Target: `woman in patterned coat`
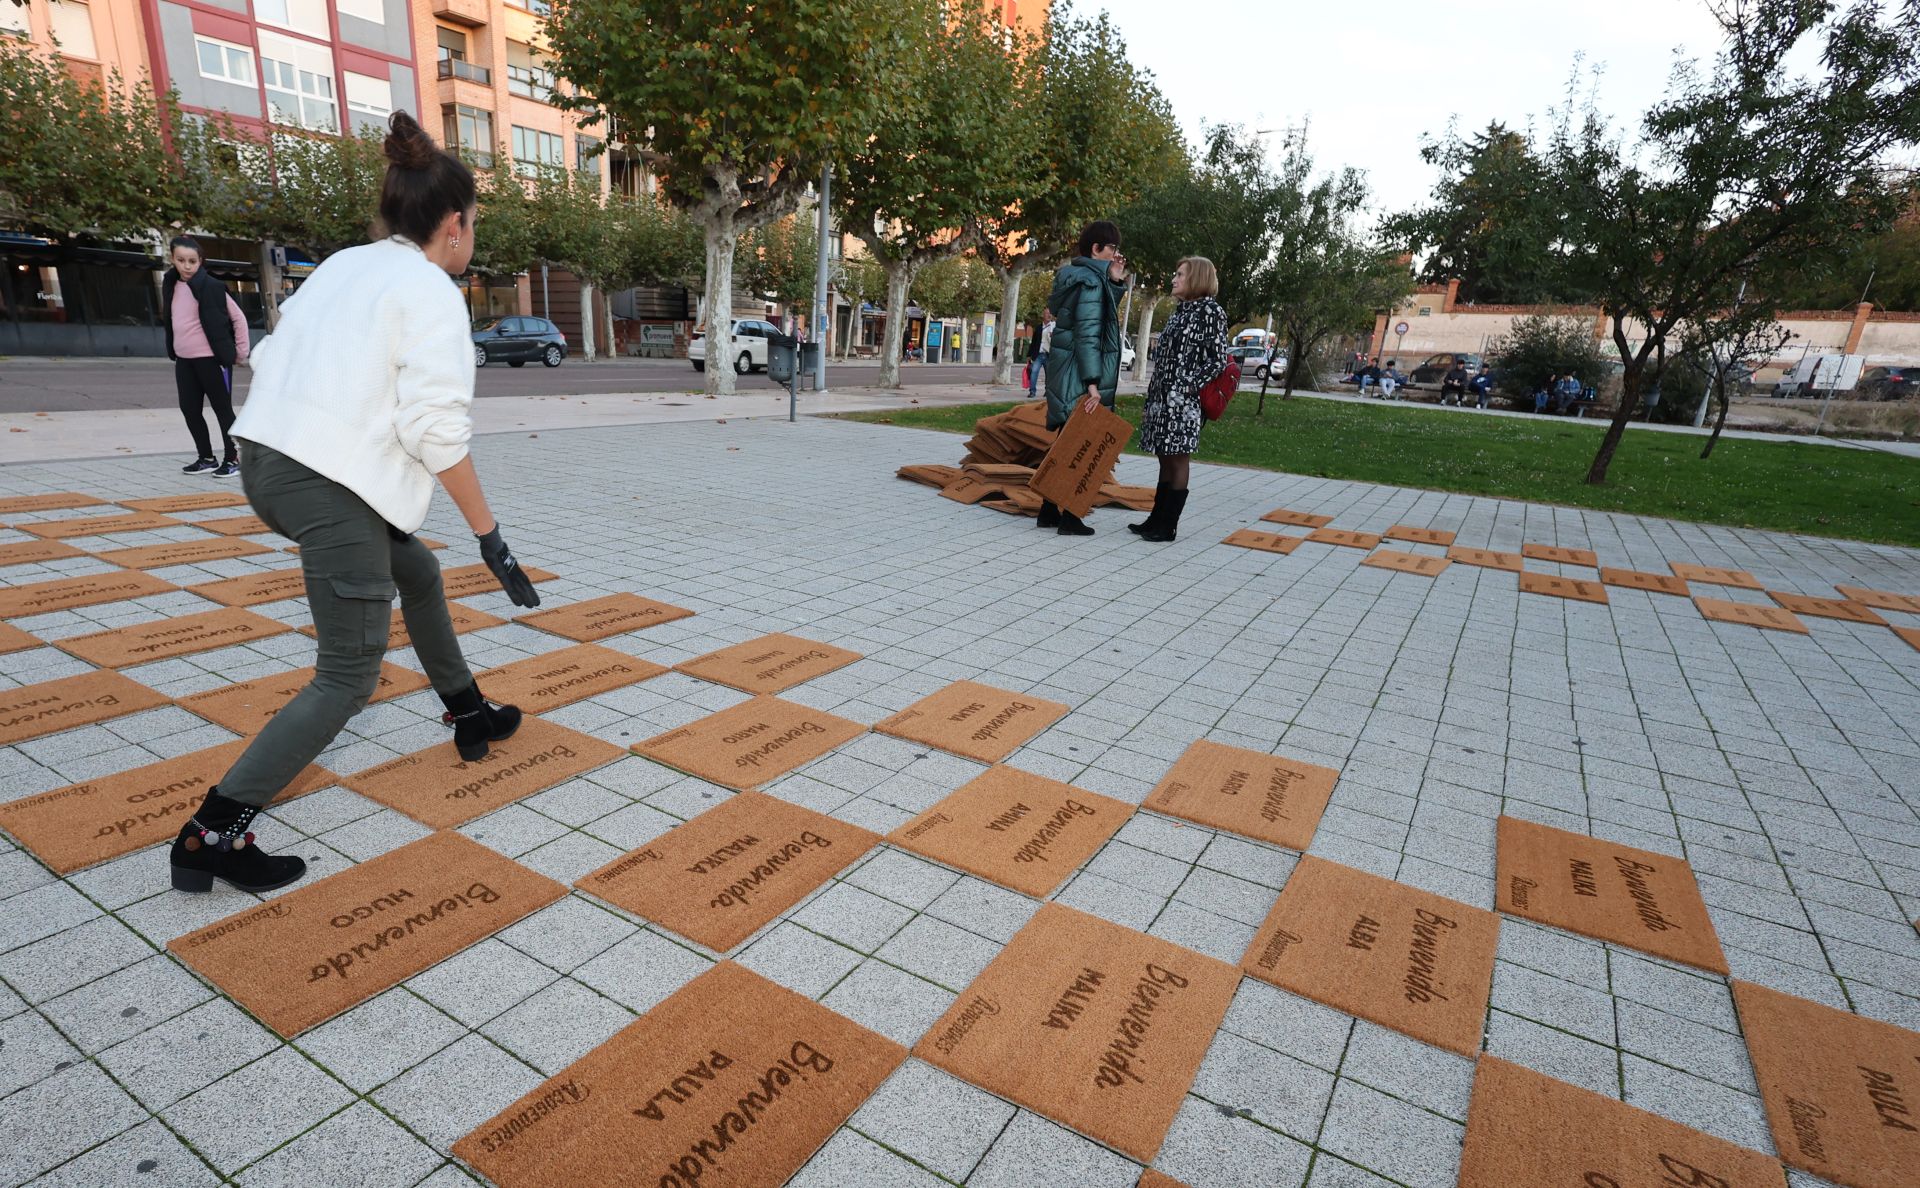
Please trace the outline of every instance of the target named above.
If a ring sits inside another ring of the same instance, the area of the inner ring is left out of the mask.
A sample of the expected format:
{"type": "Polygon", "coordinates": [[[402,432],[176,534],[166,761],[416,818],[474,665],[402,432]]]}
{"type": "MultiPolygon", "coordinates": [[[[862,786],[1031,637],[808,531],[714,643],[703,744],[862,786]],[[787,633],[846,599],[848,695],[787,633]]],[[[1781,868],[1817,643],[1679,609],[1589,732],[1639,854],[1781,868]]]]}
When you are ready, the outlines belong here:
{"type": "Polygon", "coordinates": [[[1188,257],[1180,262],[1171,287],[1178,306],[1163,329],[1152,353],[1154,368],[1144,406],[1140,447],[1159,456],[1160,474],[1154,506],[1147,520],[1128,527],[1146,541],[1163,542],[1175,541],[1178,523],[1187,500],[1190,460],[1197,447],[1203,420],[1199,391],[1220,374],[1227,360],[1227,315],[1215,299],[1219,282],[1214,264],[1204,257],[1188,257]]]}

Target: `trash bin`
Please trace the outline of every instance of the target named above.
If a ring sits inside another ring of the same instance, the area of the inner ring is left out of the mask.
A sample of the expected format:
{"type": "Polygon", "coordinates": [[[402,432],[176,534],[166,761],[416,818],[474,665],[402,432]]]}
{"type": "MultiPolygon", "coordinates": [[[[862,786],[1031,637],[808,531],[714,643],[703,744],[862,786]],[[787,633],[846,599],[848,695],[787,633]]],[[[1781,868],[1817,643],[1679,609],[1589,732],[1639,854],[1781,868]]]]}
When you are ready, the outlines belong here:
{"type": "Polygon", "coordinates": [[[767,337],[769,345],[767,374],[771,382],[781,386],[792,384],[795,374],[798,339],[792,336],[778,333],[769,333],[767,337]]]}
{"type": "Polygon", "coordinates": [[[804,380],[811,382],[813,377],[818,374],[818,367],[821,355],[822,343],[809,341],[801,344],[800,361],[801,375],[804,380]]]}

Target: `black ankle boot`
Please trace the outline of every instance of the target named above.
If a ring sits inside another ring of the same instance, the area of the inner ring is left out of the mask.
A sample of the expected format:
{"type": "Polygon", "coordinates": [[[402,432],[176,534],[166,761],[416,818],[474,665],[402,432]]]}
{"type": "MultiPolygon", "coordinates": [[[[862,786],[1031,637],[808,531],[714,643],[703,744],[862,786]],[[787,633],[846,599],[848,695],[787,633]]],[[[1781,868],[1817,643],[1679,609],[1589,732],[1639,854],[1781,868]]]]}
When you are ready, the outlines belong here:
{"type": "Polygon", "coordinates": [[[283,887],[301,878],[306,870],[305,860],[292,856],[271,856],[258,849],[248,828],[260,808],[222,796],[216,786],[177,837],[169,854],[172,887],[177,891],[209,892],[216,877],[239,890],[258,893],[283,887]]]}
{"type": "Polygon", "coordinates": [[[1095,534],[1095,530],[1086,524],[1078,517],[1063,510],[1059,513],[1059,524],[1057,530],[1058,535],[1075,536],[1090,536],[1095,534]]]}
{"type": "Polygon", "coordinates": [[[441,697],[447,709],[442,722],[454,728],[456,749],[463,760],[475,762],[488,754],[490,742],[508,739],[518,728],[522,719],[522,712],[516,707],[487,702],[481,695],[476,683],[460,694],[441,697]]]}
{"type": "Polygon", "coordinates": [[[1137,534],[1143,534],[1157,529],[1162,521],[1164,508],[1169,485],[1164,482],[1157,484],[1154,504],[1146,520],[1138,523],[1128,524],[1128,530],[1137,534]]]}
{"type": "Polygon", "coordinates": [[[1160,517],[1160,522],[1151,529],[1142,531],[1140,535],[1142,540],[1159,543],[1173,542],[1176,538],[1177,527],[1189,494],[1185,489],[1169,489],[1163,492],[1164,513],[1161,500],[1156,501],[1155,515],[1160,517]]]}
{"type": "Polygon", "coordinates": [[[1049,501],[1043,501],[1042,507],[1036,520],[1036,527],[1044,529],[1059,527],[1061,514],[1059,508],[1049,501]]]}

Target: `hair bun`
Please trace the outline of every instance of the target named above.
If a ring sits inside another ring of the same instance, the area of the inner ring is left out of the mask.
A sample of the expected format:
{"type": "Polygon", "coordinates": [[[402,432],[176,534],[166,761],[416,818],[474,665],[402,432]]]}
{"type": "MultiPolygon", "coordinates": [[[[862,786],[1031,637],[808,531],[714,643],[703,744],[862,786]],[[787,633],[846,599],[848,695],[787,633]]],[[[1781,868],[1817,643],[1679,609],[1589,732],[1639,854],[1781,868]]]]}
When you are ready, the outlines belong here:
{"type": "Polygon", "coordinates": [[[409,113],[396,110],[390,117],[389,125],[390,131],[384,142],[384,154],[394,167],[410,170],[429,169],[440,149],[409,113]]]}

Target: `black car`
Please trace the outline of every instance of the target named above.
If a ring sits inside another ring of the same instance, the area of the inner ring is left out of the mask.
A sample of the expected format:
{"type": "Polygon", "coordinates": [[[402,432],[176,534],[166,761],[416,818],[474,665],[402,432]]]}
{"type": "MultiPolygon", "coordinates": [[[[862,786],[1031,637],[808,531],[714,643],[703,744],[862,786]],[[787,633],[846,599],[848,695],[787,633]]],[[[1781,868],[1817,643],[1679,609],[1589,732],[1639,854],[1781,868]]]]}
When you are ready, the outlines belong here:
{"type": "Polygon", "coordinates": [[[1483,360],[1481,355],[1472,353],[1443,353],[1430,356],[1408,373],[1405,382],[1406,387],[1439,388],[1445,374],[1457,360],[1471,380],[1483,360]]]}
{"type": "Polygon", "coordinates": [[[1877,366],[1864,370],[1857,384],[1860,397],[1865,399],[1886,401],[1903,399],[1920,392],[1920,368],[1877,366]]]}
{"type": "Polygon", "coordinates": [[[506,362],[515,369],[530,361],[539,361],[548,367],[559,367],[567,353],[567,341],[563,333],[548,319],[530,316],[508,316],[485,320],[477,325],[472,334],[476,367],[483,367],[492,362],[506,362]]]}

